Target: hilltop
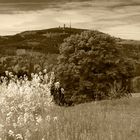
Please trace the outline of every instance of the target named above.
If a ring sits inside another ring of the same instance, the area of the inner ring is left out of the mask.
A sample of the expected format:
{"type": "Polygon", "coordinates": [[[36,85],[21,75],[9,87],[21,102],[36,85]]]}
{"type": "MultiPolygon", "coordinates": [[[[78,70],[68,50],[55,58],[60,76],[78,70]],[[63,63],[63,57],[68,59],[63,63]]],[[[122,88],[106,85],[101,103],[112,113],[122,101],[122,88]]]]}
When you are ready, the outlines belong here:
{"type": "Polygon", "coordinates": [[[29,50],[33,49],[35,51],[46,53],[59,53],[59,46],[63,41],[66,38],[73,34],[79,34],[82,32],[86,30],[87,29],[64,28],[66,29],[60,27],[58,28],[52,28],[43,30],[39,30],[27,31],[19,33],[15,35],[7,36],[1,36],[0,39],[0,45],[1,53],[11,55],[15,53],[17,49],[25,49],[29,50]]]}
{"type": "MultiPolygon", "coordinates": [[[[84,31],[87,31],[87,29],[81,29],[71,28],[65,27],[67,28],[58,27],[57,28],[53,28],[41,30],[35,30],[22,32],[15,35],[7,36],[0,36],[0,45],[1,53],[5,55],[16,55],[16,50],[18,49],[22,49],[31,50],[47,54],[49,53],[54,54],[54,53],[57,54],[59,53],[59,47],[63,40],[71,35],[75,34],[79,34],[84,31]]],[[[140,45],[140,41],[130,40],[126,40],[118,38],[116,38],[116,41],[119,43],[124,45],[125,44],[136,45],[134,44],[140,45]]],[[[93,31],[102,34],[107,34],[97,31],[93,31]]]]}

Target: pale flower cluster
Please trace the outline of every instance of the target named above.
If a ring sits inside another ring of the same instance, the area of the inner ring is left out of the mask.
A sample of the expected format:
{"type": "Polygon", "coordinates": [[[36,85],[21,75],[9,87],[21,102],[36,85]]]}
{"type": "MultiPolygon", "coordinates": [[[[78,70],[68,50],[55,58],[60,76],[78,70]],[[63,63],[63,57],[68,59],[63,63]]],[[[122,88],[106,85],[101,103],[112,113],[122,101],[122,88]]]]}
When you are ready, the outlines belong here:
{"type": "MultiPolygon", "coordinates": [[[[12,140],[10,139],[17,140],[28,140],[32,139],[33,134],[41,131],[43,132],[46,131],[47,127],[49,126],[50,120],[55,121],[57,121],[57,117],[50,117],[49,112],[54,105],[53,101],[53,97],[51,96],[50,89],[54,81],[55,77],[54,73],[53,72],[49,73],[45,70],[43,72],[35,73],[37,74],[32,73],[31,76],[30,81],[27,75],[22,76],[18,77],[12,73],[7,71],[5,72],[6,76],[1,76],[0,81],[0,134],[0,139],[5,140],[12,140]],[[41,126],[46,125],[43,127],[41,126]]],[[[40,135],[40,139],[44,139],[44,135],[45,134],[41,133],[43,135],[40,135]]]]}

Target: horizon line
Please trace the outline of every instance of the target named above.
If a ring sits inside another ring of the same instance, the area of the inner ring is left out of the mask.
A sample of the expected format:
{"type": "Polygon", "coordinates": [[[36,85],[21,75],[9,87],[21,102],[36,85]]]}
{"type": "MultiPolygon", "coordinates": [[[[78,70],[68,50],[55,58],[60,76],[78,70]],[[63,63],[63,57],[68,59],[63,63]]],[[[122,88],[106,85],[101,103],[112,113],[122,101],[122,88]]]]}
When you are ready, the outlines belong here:
{"type": "MultiPolygon", "coordinates": [[[[36,29],[31,30],[17,31],[17,33],[10,34],[0,35],[0,37],[12,36],[20,34],[26,32],[38,31],[51,29],[58,28],[59,30],[59,27],[63,28],[64,26],[59,26],[57,27],[52,27],[48,28],[36,29]]],[[[84,30],[97,31],[107,34],[113,37],[118,38],[125,40],[131,40],[136,41],[140,41],[140,40],[136,39],[128,38],[123,38],[119,36],[113,35],[112,35],[109,33],[102,31],[101,31],[97,29],[93,29],[83,28],[71,27],[71,30],[72,29],[79,29],[84,30]]],[[[70,28],[69,26],[67,26],[64,28],[70,28]]],[[[14,30],[13,32],[15,32],[14,30]]]]}

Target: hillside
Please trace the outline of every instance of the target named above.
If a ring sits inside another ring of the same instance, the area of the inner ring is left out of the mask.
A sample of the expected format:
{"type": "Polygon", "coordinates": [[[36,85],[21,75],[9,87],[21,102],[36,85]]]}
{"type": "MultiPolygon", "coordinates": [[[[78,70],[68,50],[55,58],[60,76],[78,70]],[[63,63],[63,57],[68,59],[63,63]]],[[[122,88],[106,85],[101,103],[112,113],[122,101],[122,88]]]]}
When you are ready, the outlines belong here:
{"type": "Polygon", "coordinates": [[[66,28],[53,28],[44,30],[26,31],[15,35],[9,36],[1,36],[0,39],[0,45],[1,53],[8,55],[15,55],[16,50],[19,49],[23,49],[32,50],[45,53],[59,53],[59,49],[58,49],[60,44],[62,43],[64,39],[68,37],[72,34],[78,34],[85,30],[84,29],[66,28]]]}
{"type": "MultiPolygon", "coordinates": [[[[59,46],[63,41],[66,38],[73,34],[79,34],[84,31],[86,31],[86,29],[85,29],[67,28],[69,27],[63,28],[59,27],[57,28],[52,28],[43,30],[39,30],[27,31],[14,35],[8,36],[0,36],[0,49],[1,49],[0,53],[6,55],[16,55],[17,48],[18,49],[23,49],[35,51],[40,52],[42,52],[46,54],[48,53],[55,54],[59,53],[59,46]]],[[[129,40],[125,40],[117,38],[116,37],[117,42],[121,44],[140,45],[140,41],[129,40]]],[[[102,32],[96,31],[97,33],[101,33],[102,32]]]]}
{"type": "MultiPolygon", "coordinates": [[[[87,29],[80,29],[72,28],[64,27],[66,28],[58,27],[56,28],[52,28],[48,29],[40,30],[27,31],[19,33],[15,35],[5,36],[0,36],[0,74],[4,72],[5,70],[18,71],[20,70],[25,71],[31,72],[42,69],[49,66],[51,69],[57,62],[57,57],[59,53],[59,48],[60,44],[62,44],[64,40],[65,39],[70,36],[75,34],[79,34],[84,31],[87,31],[87,29]]],[[[139,69],[140,65],[140,41],[130,40],[126,40],[114,37],[117,43],[120,44],[120,48],[123,56],[132,61],[136,68],[136,75],[140,75],[139,69]]],[[[92,30],[96,34],[103,34],[106,36],[107,34],[98,31],[92,30]]]]}

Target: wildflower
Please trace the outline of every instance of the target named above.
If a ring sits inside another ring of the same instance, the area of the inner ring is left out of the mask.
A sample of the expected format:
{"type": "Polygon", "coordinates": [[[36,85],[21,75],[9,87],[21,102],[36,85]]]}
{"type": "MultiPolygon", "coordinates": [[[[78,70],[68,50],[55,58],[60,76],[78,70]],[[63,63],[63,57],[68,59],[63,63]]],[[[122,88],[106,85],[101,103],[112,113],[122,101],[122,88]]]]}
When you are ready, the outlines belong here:
{"type": "Polygon", "coordinates": [[[45,140],[44,136],[41,140],[45,140]]]}
{"type": "Polygon", "coordinates": [[[23,136],[21,134],[17,134],[16,136],[16,140],[23,140],[23,136]]]}
{"type": "Polygon", "coordinates": [[[56,117],[53,118],[54,121],[57,121],[58,119],[57,115],[56,117]]]}
{"type": "Polygon", "coordinates": [[[0,78],[3,82],[4,79],[4,76],[1,76],[0,78]]]}
{"type": "Polygon", "coordinates": [[[57,90],[60,86],[60,83],[58,82],[55,83],[55,87],[57,90]]]}
{"type": "Polygon", "coordinates": [[[24,76],[24,80],[27,81],[28,81],[28,78],[26,74],[24,76]]]}
{"type": "Polygon", "coordinates": [[[10,75],[9,74],[9,71],[5,71],[6,76],[10,75]]]}
{"type": "Polygon", "coordinates": [[[45,75],[47,73],[47,69],[44,69],[43,72],[45,75]]]}
{"type": "Polygon", "coordinates": [[[44,80],[47,84],[48,80],[48,74],[45,74],[44,76],[44,80]]]}
{"type": "Polygon", "coordinates": [[[47,115],[45,119],[46,119],[49,123],[51,119],[50,115],[47,115]]]}
{"type": "Polygon", "coordinates": [[[35,75],[34,73],[31,73],[31,78],[33,79],[35,75]]]}
{"type": "Polygon", "coordinates": [[[42,75],[42,72],[40,70],[39,75],[42,75]]]}
{"type": "Polygon", "coordinates": [[[36,117],[36,121],[39,123],[41,123],[43,119],[42,119],[41,115],[40,115],[36,117]]]}
{"type": "Polygon", "coordinates": [[[11,130],[9,130],[8,133],[9,136],[13,136],[14,138],[14,132],[11,130]]]}
{"type": "Polygon", "coordinates": [[[14,76],[12,72],[9,72],[9,76],[12,77],[14,76]]]}
{"type": "Polygon", "coordinates": [[[12,116],[12,112],[10,112],[7,114],[7,118],[8,117],[12,116]]]}
{"type": "Polygon", "coordinates": [[[14,79],[17,80],[18,78],[17,74],[16,76],[15,74],[14,79]]]}

